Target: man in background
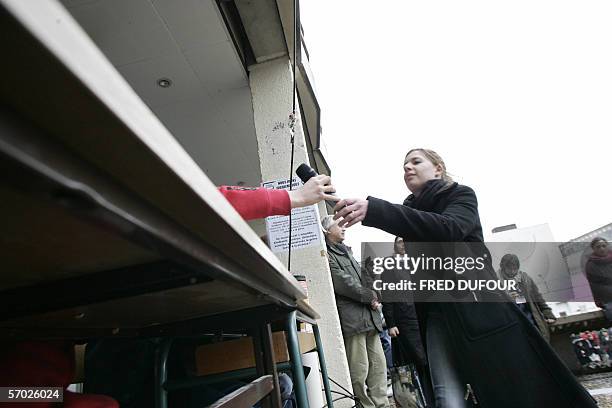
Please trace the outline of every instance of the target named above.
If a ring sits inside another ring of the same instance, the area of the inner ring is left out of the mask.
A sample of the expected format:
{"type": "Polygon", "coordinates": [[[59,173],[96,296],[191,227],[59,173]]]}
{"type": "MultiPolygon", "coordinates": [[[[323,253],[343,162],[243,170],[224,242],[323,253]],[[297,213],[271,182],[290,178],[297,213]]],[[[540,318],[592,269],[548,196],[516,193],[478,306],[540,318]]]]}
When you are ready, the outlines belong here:
{"type": "Polygon", "coordinates": [[[381,315],[379,311],[380,304],[377,295],[368,284],[367,274],[363,274],[359,265],[343,242],[345,237],[345,228],[338,227],[338,222],[333,220],[333,216],[325,216],[322,221],[322,226],[325,234],[328,251],[328,259],[334,287],[335,295],[347,356],[352,385],[356,397],[364,408],[390,408],[387,396],[386,366],[385,357],[380,340],[379,335],[383,328],[381,315]]]}

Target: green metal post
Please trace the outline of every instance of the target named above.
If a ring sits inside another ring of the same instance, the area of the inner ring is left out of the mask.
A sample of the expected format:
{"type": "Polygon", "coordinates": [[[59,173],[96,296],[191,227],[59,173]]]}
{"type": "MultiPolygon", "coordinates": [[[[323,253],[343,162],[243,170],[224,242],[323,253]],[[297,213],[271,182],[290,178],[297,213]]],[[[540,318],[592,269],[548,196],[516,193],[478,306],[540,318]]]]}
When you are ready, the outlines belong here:
{"type": "Polygon", "coordinates": [[[290,357],[290,361],[292,369],[294,387],[298,408],[309,408],[309,404],[307,396],[305,380],[301,355],[297,333],[296,315],[296,311],[292,311],[288,316],[286,324],[287,344],[290,357]]]}
{"type": "Polygon", "coordinates": [[[327,407],[333,408],[333,400],[327,371],[326,366],[322,344],[319,330],[318,325],[312,325],[314,333],[317,350],[319,361],[323,382],[327,404],[327,407]]]}
{"type": "Polygon", "coordinates": [[[168,375],[167,370],[167,361],[172,342],[171,338],[166,339],[161,339],[157,345],[155,359],[156,357],[155,366],[155,408],[168,408],[166,384],[168,375]]]}

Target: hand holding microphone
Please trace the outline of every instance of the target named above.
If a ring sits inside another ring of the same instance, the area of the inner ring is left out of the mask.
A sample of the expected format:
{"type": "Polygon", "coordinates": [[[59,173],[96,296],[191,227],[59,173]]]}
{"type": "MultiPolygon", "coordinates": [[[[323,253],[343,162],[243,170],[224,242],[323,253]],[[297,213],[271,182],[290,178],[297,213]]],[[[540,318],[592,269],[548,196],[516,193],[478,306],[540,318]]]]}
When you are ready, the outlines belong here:
{"type": "MultiPolygon", "coordinates": [[[[342,227],[349,227],[363,220],[367,213],[368,201],[364,199],[341,199],[333,195],[326,194],[325,199],[332,202],[332,206],[336,202],[334,209],[335,214],[333,219],[337,220],[340,219],[339,226],[342,227]]],[[[311,167],[304,163],[303,163],[297,168],[296,173],[305,184],[303,188],[312,180],[318,177],[327,177],[327,179],[320,179],[324,184],[331,183],[331,179],[327,176],[319,176],[311,167]]],[[[328,192],[334,193],[335,189],[331,185],[324,187],[332,187],[328,192]]]]}
{"type": "Polygon", "coordinates": [[[302,207],[315,204],[323,200],[335,202],[341,199],[333,195],[335,189],[331,183],[331,177],[324,175],[319,175],[309,166],[303,163],[297,168],[296,173],[305,184],[298,189],[289,191],[289,195],[292,208],[302,207]]]}

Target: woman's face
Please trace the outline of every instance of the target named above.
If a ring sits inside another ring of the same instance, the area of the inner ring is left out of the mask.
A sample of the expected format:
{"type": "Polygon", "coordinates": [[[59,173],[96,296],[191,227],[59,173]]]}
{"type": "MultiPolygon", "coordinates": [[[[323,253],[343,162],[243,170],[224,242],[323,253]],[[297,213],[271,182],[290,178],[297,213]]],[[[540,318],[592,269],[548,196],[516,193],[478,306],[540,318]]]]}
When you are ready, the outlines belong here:
{"type": "Polygon", "coordinates": [[[411,192],[415,194],[419,193],[427,181],[437,178],[440,178],[442,173],[442,168],[433,164],[421,151],[413,151],[406,156],[404,163],[404,180],[406,185],[411,192]]]}

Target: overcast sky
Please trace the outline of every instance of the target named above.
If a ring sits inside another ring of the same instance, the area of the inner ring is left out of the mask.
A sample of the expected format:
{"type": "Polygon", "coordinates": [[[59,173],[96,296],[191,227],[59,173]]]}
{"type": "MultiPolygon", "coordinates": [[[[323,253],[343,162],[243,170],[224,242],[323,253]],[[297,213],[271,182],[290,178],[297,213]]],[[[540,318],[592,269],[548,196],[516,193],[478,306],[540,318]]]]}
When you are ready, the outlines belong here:
{"type": "MultiPolygon", "coordinates": [[[[457,181],[475,188],[479,201],[480,216],[485,233],[497,226],[516,223],[520,228],[548,222],[556,241],[566,241],[612,222],[612,188],[610,184],[612,117],[612,1],[489,1],[413,1],[301,0],[301,17],[322,113],[323,137],[334,183],[342,197],[365,197],[371,195],[399,203],[407,196],[402,167],[404,155],[412,147],[429,147],[440,153],[457,181]]],[[[347,243],[357,247],[361,241],[387,240],[391,236],[360,225],[347,231],[347,243]]]]}

